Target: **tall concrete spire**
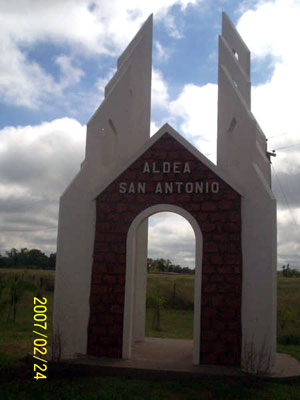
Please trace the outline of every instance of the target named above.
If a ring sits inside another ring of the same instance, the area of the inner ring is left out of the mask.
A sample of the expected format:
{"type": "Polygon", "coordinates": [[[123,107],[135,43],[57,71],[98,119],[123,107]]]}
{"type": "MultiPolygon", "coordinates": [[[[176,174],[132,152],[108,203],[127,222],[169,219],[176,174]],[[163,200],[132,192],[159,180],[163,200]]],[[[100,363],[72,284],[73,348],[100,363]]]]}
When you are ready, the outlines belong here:
{"type": "Polygon", "coordinates": [[[255,164],[264,178],[268,186],[271,186],[271,178],[270,163],[266,154],[267,152],[266,138],[251,112],[251,93],[250,70],[250,54],[249,50],[230,20],[224,12],[222,15],[222,34],[219,38],[219,57],[218,80],[218,130],[217,163],[238,181],[241,169],[245,170],[245,172],[255,164]]]}
{"type": "MultiPolygon", "coordinates": [[[[54,332],[59,334],[64,345],[63,356],[67,357],[79,353],[86,353],[89,310],[89,299],[93,258],[93,252],[96,218],[96,210],[94,202],[94,197],[98,187],[106,181],[123,162],[129,158],[146,142],[150,135],[151,85],[152,57],[152,29],[153,23],[151,15],[118,60],[118,67],[116,72],[105,88],[105,98],[90,120],[87,125],[86,154],[79,172],[61,197],[60,202],[57,250],[54,320],[54,332]],[[76,301],[73,297],[76,292],[76,301]]],[[[147,251],[147,239],[141,251],[146,263],[147,251]]],[[[147,231],[146,223],[141,226],[140,233],[145,235],[147,231]]]]}
{"type": "Polygon", "coordinates": [[[274,360],[276,349],[276,262],[277,250],[276,201],[271,190],[271,173],[270,162],[267,156],[266,138],[251,112],[250,73],[250,52],[237,31],[225,13],[222,14],[222,34],[219,39],[218,98],[218,127],[217,150],[217,163],[244,191],[242,202],[243,271],[242,319],[243,353],[243,358],[245,362],[250,349],[256,358],[255,364],[260,362],[265,363],[269,360],[270,366],[263,365],[266,369],[270,369],[274,360]]]}
{"type": "Polygon", "coordinates": [[[138,149],[150,136],[151,85],[152,55],[152,36],[153,18],[151,14],[137,34],[118,59],[117,67],[117,71],[105,87],[105,99],[95,113],[89,122],[87,127],[86,162],[101,162],[101,168],[110,169],[117,163],[119,163],[126,159],[138,149]]]}
{"type": "Polygon", "coordinates": [[[251,86],[250,79],[250,52],[237,31],[228,17],[224,12],[222,15],[222,34],[219,38],[219,64],[229,75],[235,85],[238,89],[243,99],[249,108],[250,109],[251,86]]]}

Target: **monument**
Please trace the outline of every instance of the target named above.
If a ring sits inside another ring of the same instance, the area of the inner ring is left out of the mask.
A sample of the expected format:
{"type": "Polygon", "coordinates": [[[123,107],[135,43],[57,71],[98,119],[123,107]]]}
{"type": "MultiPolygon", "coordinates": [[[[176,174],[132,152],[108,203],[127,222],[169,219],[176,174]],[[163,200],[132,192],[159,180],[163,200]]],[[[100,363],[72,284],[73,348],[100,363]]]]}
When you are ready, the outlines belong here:
{"type": "Polygon", "coordinates": [[[222,34],[219,39],[217,166],[211,162],[167,123],[150,139],[151,70],[152,58],[152,15],[145,23],[119,59],[117,71],[106,87],[104,100],[87,125],[86,154],[80,170],[60,199],[54,308],[54,332],[59,333],[64,358],[75,358],[78,354],[127,359],[131,357],[132,343],[145,337],[146,274],[148,217],[158,212],[169,211],[187,218],[194,230],[196,247],[195,266],[193,364],[234,365],[253,370],[262,369],[272,371],[276,349],[276,204],[271,188],[271,173],[265,137],[251,112],[250,52],[227,16],[222,14],[222,34]]]}

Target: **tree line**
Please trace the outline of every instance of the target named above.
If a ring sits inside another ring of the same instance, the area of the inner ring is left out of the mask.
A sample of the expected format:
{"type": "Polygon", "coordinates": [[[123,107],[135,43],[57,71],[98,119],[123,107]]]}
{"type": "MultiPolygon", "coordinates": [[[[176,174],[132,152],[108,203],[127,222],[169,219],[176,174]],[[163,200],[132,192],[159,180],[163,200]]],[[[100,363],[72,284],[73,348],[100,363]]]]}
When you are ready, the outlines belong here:
{"type": "MultiPolygon", "coordinates": [[[[38,249],[33,249],[21,248],[20,250],[13,248],[2,255],[0,252],[0,268],[16,268],[54,270],[55,270],[56,257],[56,253],[51,253],[49,256],[40,250],[38,249]]],[[[162,258],[158,259],[147,258],[147,273],[156,272],[173,273],[194,274],[195,270],[188,267],[183,267],[173,264],[168,258],[167,260],[162,258]]]]}
{"type": "Polygon", "coordinates": [[[194,274],[195,270],[188,267],[182,267],[179,265],[172,264],[172,262],[168,259],[166,260],[162,258],[158,259],[147,258],[147,272],[150,273],[157,273],[161,272],[168,273],[177,273],[190,274],[194,274]]]}
{"type": "Polygon", "coordinates": [[[48,257],[45,253],[38,249],[31,249],[23,248],[20,250],[13,248],[10,250],[5,252],[5,256],[0,253],[0,268],[28,268],[50,270],[54,270],[56,261],[56,253],[51,253],[48,257]]]}
{"type": "Polygon", "coordinates": [[[282,270],[282,275],[285,277],[300,277],[300,271],[296,269],[291,269],[288,263],[287,265],[283,265],[282,270]]]}
{"type": "MultiPolygon", "coordinates": [[[[0,253],[0,268],[28,268],[50,270],[55,270],[56,258],[56,253],[51,253],[49,256],[40,250],[38,249],[32,249],[22,248],[19,250],[13,248],[10,250],[5,252],[5,256],[0,253]]],[[[147,273],[173,273],[194,274],[195,270],[188,267],[183,267],[174,264],[168,259],[161,258],[157,259],[147,258],[147,273]]],[[[300,270],[290,268],[289,264],[282,266],[282,275],[285,277],[300,277],[300,270]]]]}

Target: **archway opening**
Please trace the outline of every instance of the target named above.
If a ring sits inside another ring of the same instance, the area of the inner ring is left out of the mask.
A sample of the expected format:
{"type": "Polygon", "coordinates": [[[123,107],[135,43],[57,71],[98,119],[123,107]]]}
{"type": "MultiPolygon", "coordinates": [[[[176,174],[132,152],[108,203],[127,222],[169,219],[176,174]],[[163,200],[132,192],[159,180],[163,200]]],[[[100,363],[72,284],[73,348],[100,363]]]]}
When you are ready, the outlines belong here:
{"type": "Polygon", "coordinates": [[[153,358],[154,353],[159,356],[157,361],[164,359],[162,349],[172,354],[172,349],[179,354],[183,355],[180,346],[180,340],[185,347],[186,362],[190,363],[199,364],[200,344],[200,316],[202,249],[202,234],[196,221],[189,213],[180,207],[168,205],[157,205],[144,210],[133,222],[129,230],[127,240],[127,256],[125,298],[123,339],[123,358],[131,358],[132,353],[136,359],[137,354],[145,358],[153,358]],[[153,348],[154,341],[161,342],[160,348],[153,348]],[[144,352],[141,343],[151,343],[144,352]],[[147,247],[148,236],[149,242],[147,247]]]}
{"type": "Polygon", "coordinates": [[[145,337],[155,338],[172,339],[193,340],[194,283],[195,271],[195,234],[189,222],[183,217],[175,213],[161,212],[151,216],[148,221],[148,245],[147,268],[146,312],[145,325],[145,337]]]}

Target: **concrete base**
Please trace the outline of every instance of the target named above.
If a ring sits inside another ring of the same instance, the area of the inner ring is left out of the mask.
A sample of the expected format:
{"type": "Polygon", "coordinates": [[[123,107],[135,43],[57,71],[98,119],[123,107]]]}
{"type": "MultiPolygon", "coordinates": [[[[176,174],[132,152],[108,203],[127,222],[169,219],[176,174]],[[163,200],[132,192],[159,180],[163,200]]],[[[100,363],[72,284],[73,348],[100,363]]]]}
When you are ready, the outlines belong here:
{"type": "Polygon", "coordinates": [[[286,354],[281,353],[277,353],[276,355],[275,370],[274,377],[293,377],[297,376],[300,377],[300,362],[291,356],[286,354]]]}
{"type": "MultiPolygon", "coordinates": [[[[176,372],[179,378],[184,375],[192,376],[203,375],[226,376],[234,376],[239,377],[247,375],[236,367],[230,367],[206,365],[196,366],[192,365],[192,359],[193,341],[189,340],[150,338],[145,338],[144,342],[137,342],[133,345],[132,352],[132,358],[129,360],[124,360],[81,356],[74,360],[63,360],[73,365],[80,365],[90,367],[101,367],[110,374],[121,376],[127,375],[128,371],[138,371],[164,373],[166,378],[171,378],[176,377],[176,372]]],[[[300,362],[290,356],[285,354],[277,353],[275,371],[271,378],[282,378],[300,376],[300,362]]]]}

